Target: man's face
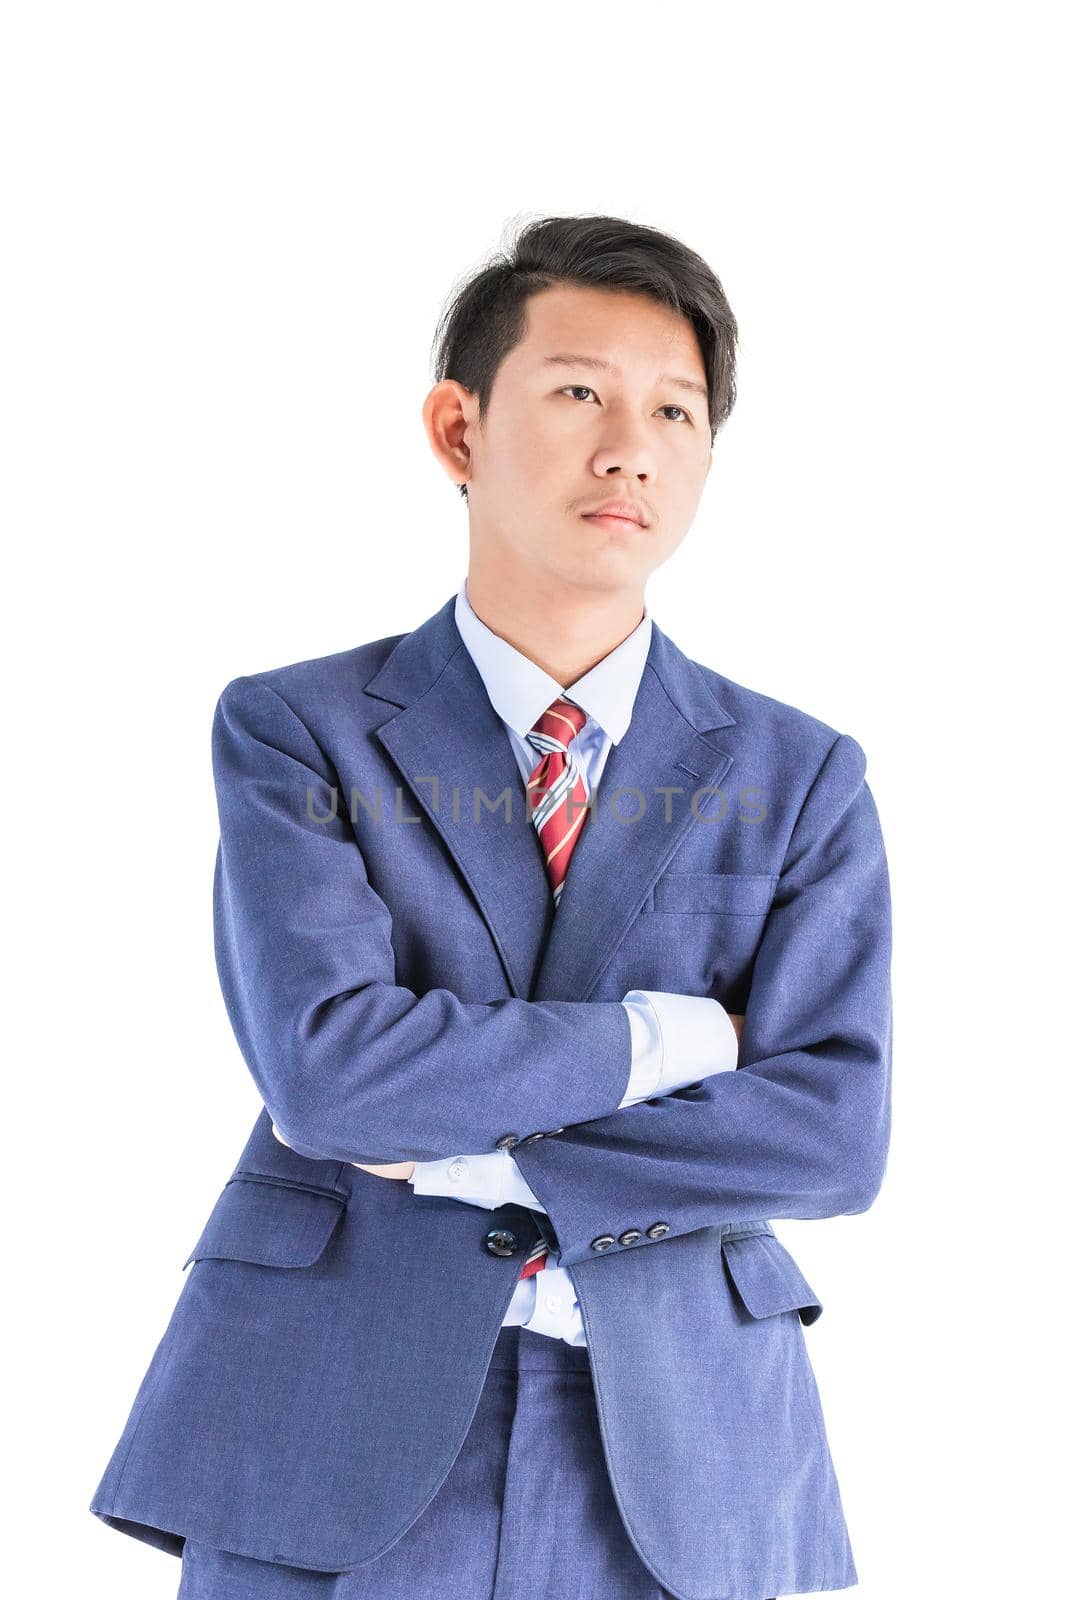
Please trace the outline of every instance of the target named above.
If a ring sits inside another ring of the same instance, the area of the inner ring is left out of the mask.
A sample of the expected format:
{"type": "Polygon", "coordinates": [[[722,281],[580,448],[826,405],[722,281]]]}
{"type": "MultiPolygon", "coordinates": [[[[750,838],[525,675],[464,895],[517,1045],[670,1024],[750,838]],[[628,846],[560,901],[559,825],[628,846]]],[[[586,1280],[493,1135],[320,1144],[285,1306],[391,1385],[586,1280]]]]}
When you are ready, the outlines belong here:
{"type": "Polygon", "coordinates": [[[472,559],[483,556],[495,572],[562,586],[642,593],[647,576],[674,552],[690,526],[712,461],[705,370],[692,324],[641,294],[560,284],[532,296],[526,304],[527,332],[498,368],[486,417],[479,420],[476,399],[464,390],[473,420],[463,434],[471,455],[468,488],[472,559]],[[633,501],[647,523],[595,521],[585,515],[609,500],[633,501]],[[576,357],[605,364],[594,367],[576,357]]]}

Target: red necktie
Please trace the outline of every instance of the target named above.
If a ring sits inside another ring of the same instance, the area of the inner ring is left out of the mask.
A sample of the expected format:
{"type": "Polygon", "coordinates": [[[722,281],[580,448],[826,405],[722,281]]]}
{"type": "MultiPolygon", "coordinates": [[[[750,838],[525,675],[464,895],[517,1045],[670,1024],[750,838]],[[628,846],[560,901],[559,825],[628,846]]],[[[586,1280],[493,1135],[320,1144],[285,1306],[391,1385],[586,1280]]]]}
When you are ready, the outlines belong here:
{"type": "Polygon", "coordinates": [[[534,748],[542,752],[540,760],[525,783],[531,817],[545,854],[548,873],[556,906],[564,884],[569,863],[588,812],[587,795],[580,769],[568,747],[587,721],[584,711],[566,697],[559,697],[539,718],[527,736],[534,748]]]}
{"type": "MultiPolygon", "coordinates": [[[[581,772],[569,746],[587,720],[583,710],[565,697],[560,697],[542,714],[528,734],[528,740],[542,755],[526,782],[529,811],[544,852],[554,900],[557,907],[565,881],[570,860],[588,812],[588,798],[581,772]]],[[[545,1266],[549,1247],[543,1238],[534,1247],[523,1268],[520,1278],[528,1277],[545,1266]]]]}

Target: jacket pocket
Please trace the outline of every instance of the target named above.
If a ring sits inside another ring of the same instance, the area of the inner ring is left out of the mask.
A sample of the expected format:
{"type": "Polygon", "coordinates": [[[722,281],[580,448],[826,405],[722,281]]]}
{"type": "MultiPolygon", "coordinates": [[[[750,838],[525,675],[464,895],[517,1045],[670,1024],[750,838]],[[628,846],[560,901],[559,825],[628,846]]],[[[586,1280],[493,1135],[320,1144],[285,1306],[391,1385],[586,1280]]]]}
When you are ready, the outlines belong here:
{"type": "Polygon", "coordinates": [[[719,913],[742,916],[763,916],[768,912],[778,878],[771,874],[718,874],[694,872],[666,872],[656,881],[650,901],[645,902],[645,909],[655,912],[692,913],[719,913]]]}
{"type": "Polygon", "coordinates": [[[722,1238],[722,1254],[730,1277],[747,1312],[754,1318],[763,1318],[789,1311],[797,1311],[803,1324],[813,1323],[822,1313],[823,1307],[788,1250],[771,1231],[722,1238]]]}
{"type": "Polygon", "coordinates": [[[344,1197],[321,1190],[245,1173],[231,1178],[220,1195],[197,1242],[182,1268],[199,1259],[214,1258],[237,1260],[272,1267],[307,1267],[319,1259],[345,1211],[344,1197]]]}

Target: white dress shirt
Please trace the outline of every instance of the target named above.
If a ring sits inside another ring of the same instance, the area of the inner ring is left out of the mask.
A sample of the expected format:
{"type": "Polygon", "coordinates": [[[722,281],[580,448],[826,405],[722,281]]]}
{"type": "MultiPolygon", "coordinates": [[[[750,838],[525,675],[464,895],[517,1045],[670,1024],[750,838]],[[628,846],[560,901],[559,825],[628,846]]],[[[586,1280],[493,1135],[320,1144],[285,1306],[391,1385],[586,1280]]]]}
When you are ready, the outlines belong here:
{"type": "MultiPolygon", "coordinates": [[[[542,756],[525,737],[551,703],[564,694],[580,706],[588,719],[568,747],[582,771],[587,795],[598,786],[611,747],[627,733],[650,642],[651,620],[646,609],[640,623],[618,646],[567,689],[483,623],[470,606],[465,581],[454,604],[456,626],[480,674],[491,703],[506,727],[524,785],[542,756]]],[[[712,1073],[736,1068],[739,1042],[728,1015],[717,999],[655,991],[629,991],[623,998],[631,1032],[632,1062],[627,1088],[619,1109],[700,1081],[712,1073]]],[[[509,1201],[546,1213],[507,1149],[417,1162],[409,1181],[416,1194],[445,1196],[491,1210],[509,1201]]],[[[501,1325],[518,1325],[574,1345],[587,1345],[580,1309],[569,1272],[560,1266],[558,1252],[548,1252],[545,1267],[518,1282],[501,1325]]]]}

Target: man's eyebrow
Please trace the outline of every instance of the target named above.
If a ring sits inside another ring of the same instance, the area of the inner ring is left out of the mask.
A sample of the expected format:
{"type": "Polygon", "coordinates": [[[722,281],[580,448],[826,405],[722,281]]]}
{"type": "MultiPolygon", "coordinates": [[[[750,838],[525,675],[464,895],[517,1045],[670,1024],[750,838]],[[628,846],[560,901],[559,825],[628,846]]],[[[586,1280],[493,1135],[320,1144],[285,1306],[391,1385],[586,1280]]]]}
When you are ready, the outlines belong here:
{"type": "MultiPolygon", "coordinates": [[[[618,369],[605,359],[573,353],[559,353],[544,358],[544,364],[566,366],[583,366],[602,371],[615,373],[618,369]]],[[[677,387],[697,393],[709,400],[708,390],[703,384],[681,376],[662,373],[658,381],[672,384],[677,387]]]]}

